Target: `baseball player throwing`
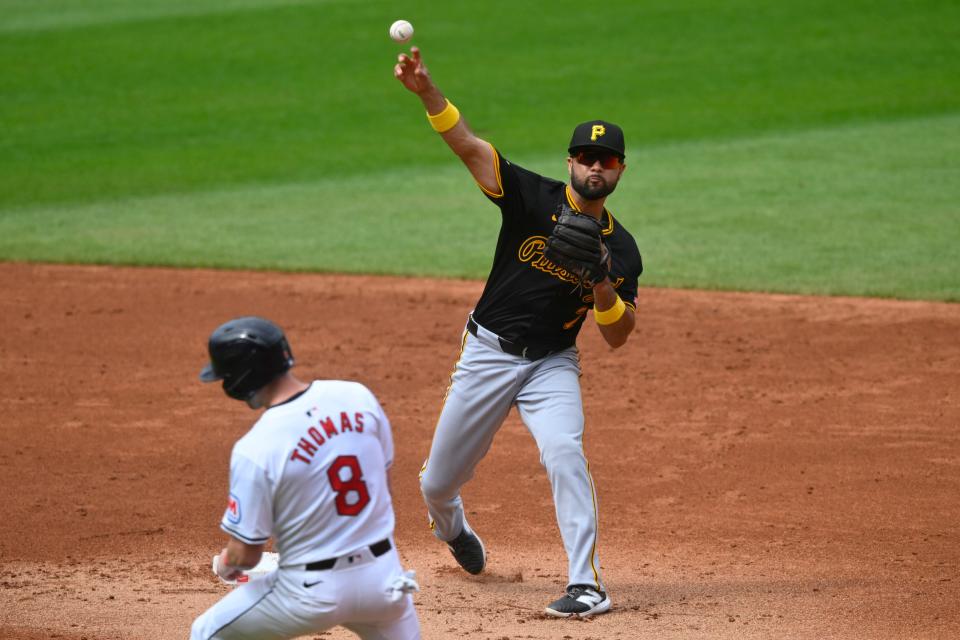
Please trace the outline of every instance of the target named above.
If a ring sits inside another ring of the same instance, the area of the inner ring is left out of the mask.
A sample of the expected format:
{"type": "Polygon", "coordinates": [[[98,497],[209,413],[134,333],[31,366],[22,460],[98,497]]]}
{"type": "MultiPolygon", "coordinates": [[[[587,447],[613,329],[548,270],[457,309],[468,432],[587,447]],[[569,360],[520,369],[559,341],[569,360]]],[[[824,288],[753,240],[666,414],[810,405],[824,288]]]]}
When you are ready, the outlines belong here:
{"type": "Polygon", "coordinates": [[[575,340],[589,309],[607,343],[616,348],[624,344],[635,326],[635,300],[642,261],[634,239],[603,205],[625,170],[624,136],[619,126],[599,120],[582,123],[574,129],[567,160],[570,185],[535,174],[509,162],[492,145],[476,136],[432,81],[417,47],[401,55],[394,71],[397,79],[423,101],[429,122],[470,171],[482,191],[501,211],[502,223],[492,268],[482,295],[467,320],[461,351],[421,476],[421,486],[436,537],[447,542],[457,562],[469,573],[481,573],[487,560],[483,544],[466,520],[459,489],[470,479],[511,407],[515,405],[537,444],[551,484],[559,527],[570,565],[566,593],[546,608],[548,615],[586,617],[609,610],[611,602],[601,579],[598,552],[597,497],[582,446],[584,420],[579,382],[580,366],[575,340]]]}
{"type": "Polygon", "coordinates": [[[265,410],[251,430],[234,445],[230,467],[230,496],[220,527],[231,537],[214,564],[214,570],[226,581],[234,580],[259,562],[266,542],[272,537],[279,556],[279,569],[241,585],[196,619],[192,627],[191,640],[292,638],[342,625],[363,638],[391,640],[420,639],[419,625],[409,591],[417,590],[411,574],[402,570],[393,539],[394,521],[388,475],[394,452],[390,423],[373,394],[360,383],[328,380],[303,383],[289,372],[294,360],[281,328],[263,318],[245,317],[229,321],[215,330],[209,340],[210,362],[199,375],[204,382],[221,380],[227,396],[265,410]]]}

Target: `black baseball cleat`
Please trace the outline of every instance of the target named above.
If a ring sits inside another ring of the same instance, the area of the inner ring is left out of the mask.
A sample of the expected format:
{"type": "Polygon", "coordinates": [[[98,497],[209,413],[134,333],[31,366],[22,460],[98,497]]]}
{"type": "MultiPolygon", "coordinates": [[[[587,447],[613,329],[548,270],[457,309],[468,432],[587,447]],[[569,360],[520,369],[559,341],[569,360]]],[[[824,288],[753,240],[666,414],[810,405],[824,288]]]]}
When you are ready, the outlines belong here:
{"type": "Polygon", "coordinates": [[[598,591],[586,585],[571,585],[564,596],[555,601],[545,609],[545,614],[556,617],[576,617],[585,618],[606,612],[611,608],[611,600],[604,591],[598,591]]]}
{"type": "Polygon", "coordinates": [[[461,567],[469,573],[475,575],[482,572],[485,566],[486,558],[484,545],[478,536],[464,527],[463,531],[455,538],[446,542],[453,556],[461,567]]]}

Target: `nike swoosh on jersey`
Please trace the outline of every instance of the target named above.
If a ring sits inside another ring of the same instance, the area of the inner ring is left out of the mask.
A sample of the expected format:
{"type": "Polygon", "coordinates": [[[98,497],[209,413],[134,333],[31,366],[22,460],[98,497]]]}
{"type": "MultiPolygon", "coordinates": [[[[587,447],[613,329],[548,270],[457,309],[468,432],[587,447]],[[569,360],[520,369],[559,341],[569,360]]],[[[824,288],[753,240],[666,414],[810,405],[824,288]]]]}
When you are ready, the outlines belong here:
{"type": "Polygon", "coordinates": [[[323,582],[322,580],[318,580],[318,581],[308,583],[307,581],[303,582],[303,587],[308,588],[312,587],[323,582]]]}

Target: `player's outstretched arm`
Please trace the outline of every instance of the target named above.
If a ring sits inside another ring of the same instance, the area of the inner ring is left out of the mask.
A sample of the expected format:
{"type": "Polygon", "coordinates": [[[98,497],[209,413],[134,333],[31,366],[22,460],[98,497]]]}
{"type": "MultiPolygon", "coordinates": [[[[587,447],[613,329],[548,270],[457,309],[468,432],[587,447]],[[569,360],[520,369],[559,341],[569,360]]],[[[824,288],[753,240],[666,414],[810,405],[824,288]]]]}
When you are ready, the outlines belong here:
{"type": "Polygon", "coordinates": [[[491,193],[499,193],[500,187],[497,180],[493,147],[486,141],[476,136],[432,81],[418,48],[412,46],[410,55],[401,52],[394,70],[394,75],[405,87],[421,99],[434,127],[453,151],[463,162],[479,185],[491,193]]]}

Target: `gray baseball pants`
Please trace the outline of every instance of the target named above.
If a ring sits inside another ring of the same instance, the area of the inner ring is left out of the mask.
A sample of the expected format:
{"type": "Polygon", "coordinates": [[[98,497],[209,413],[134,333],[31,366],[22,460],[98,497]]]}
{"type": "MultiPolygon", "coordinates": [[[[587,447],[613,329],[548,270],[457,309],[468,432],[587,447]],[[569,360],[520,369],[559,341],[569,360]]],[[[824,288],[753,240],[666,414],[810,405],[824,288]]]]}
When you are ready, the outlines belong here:
{"type": "Polygon", "coordinates": [[[516,406],[522,420],[535,439],[552,488],[557,519],[568,560],[568,584],[585,584],[602,591],[597,543],[598,531],[598,510],[596,493],[582,445],[584,422],[579,381],[580,368],[576,346],[533,361],[501,351],[497,336],[480,326],[476,337],[464,330],[464,342],[436,428],[429,456],[421,473],[421,487],[435,535],[443,541],[453,540],[467,525],[459,489],[472,478],[476,466],[488,451],[496,434],[512,406],[516,406]]]}

